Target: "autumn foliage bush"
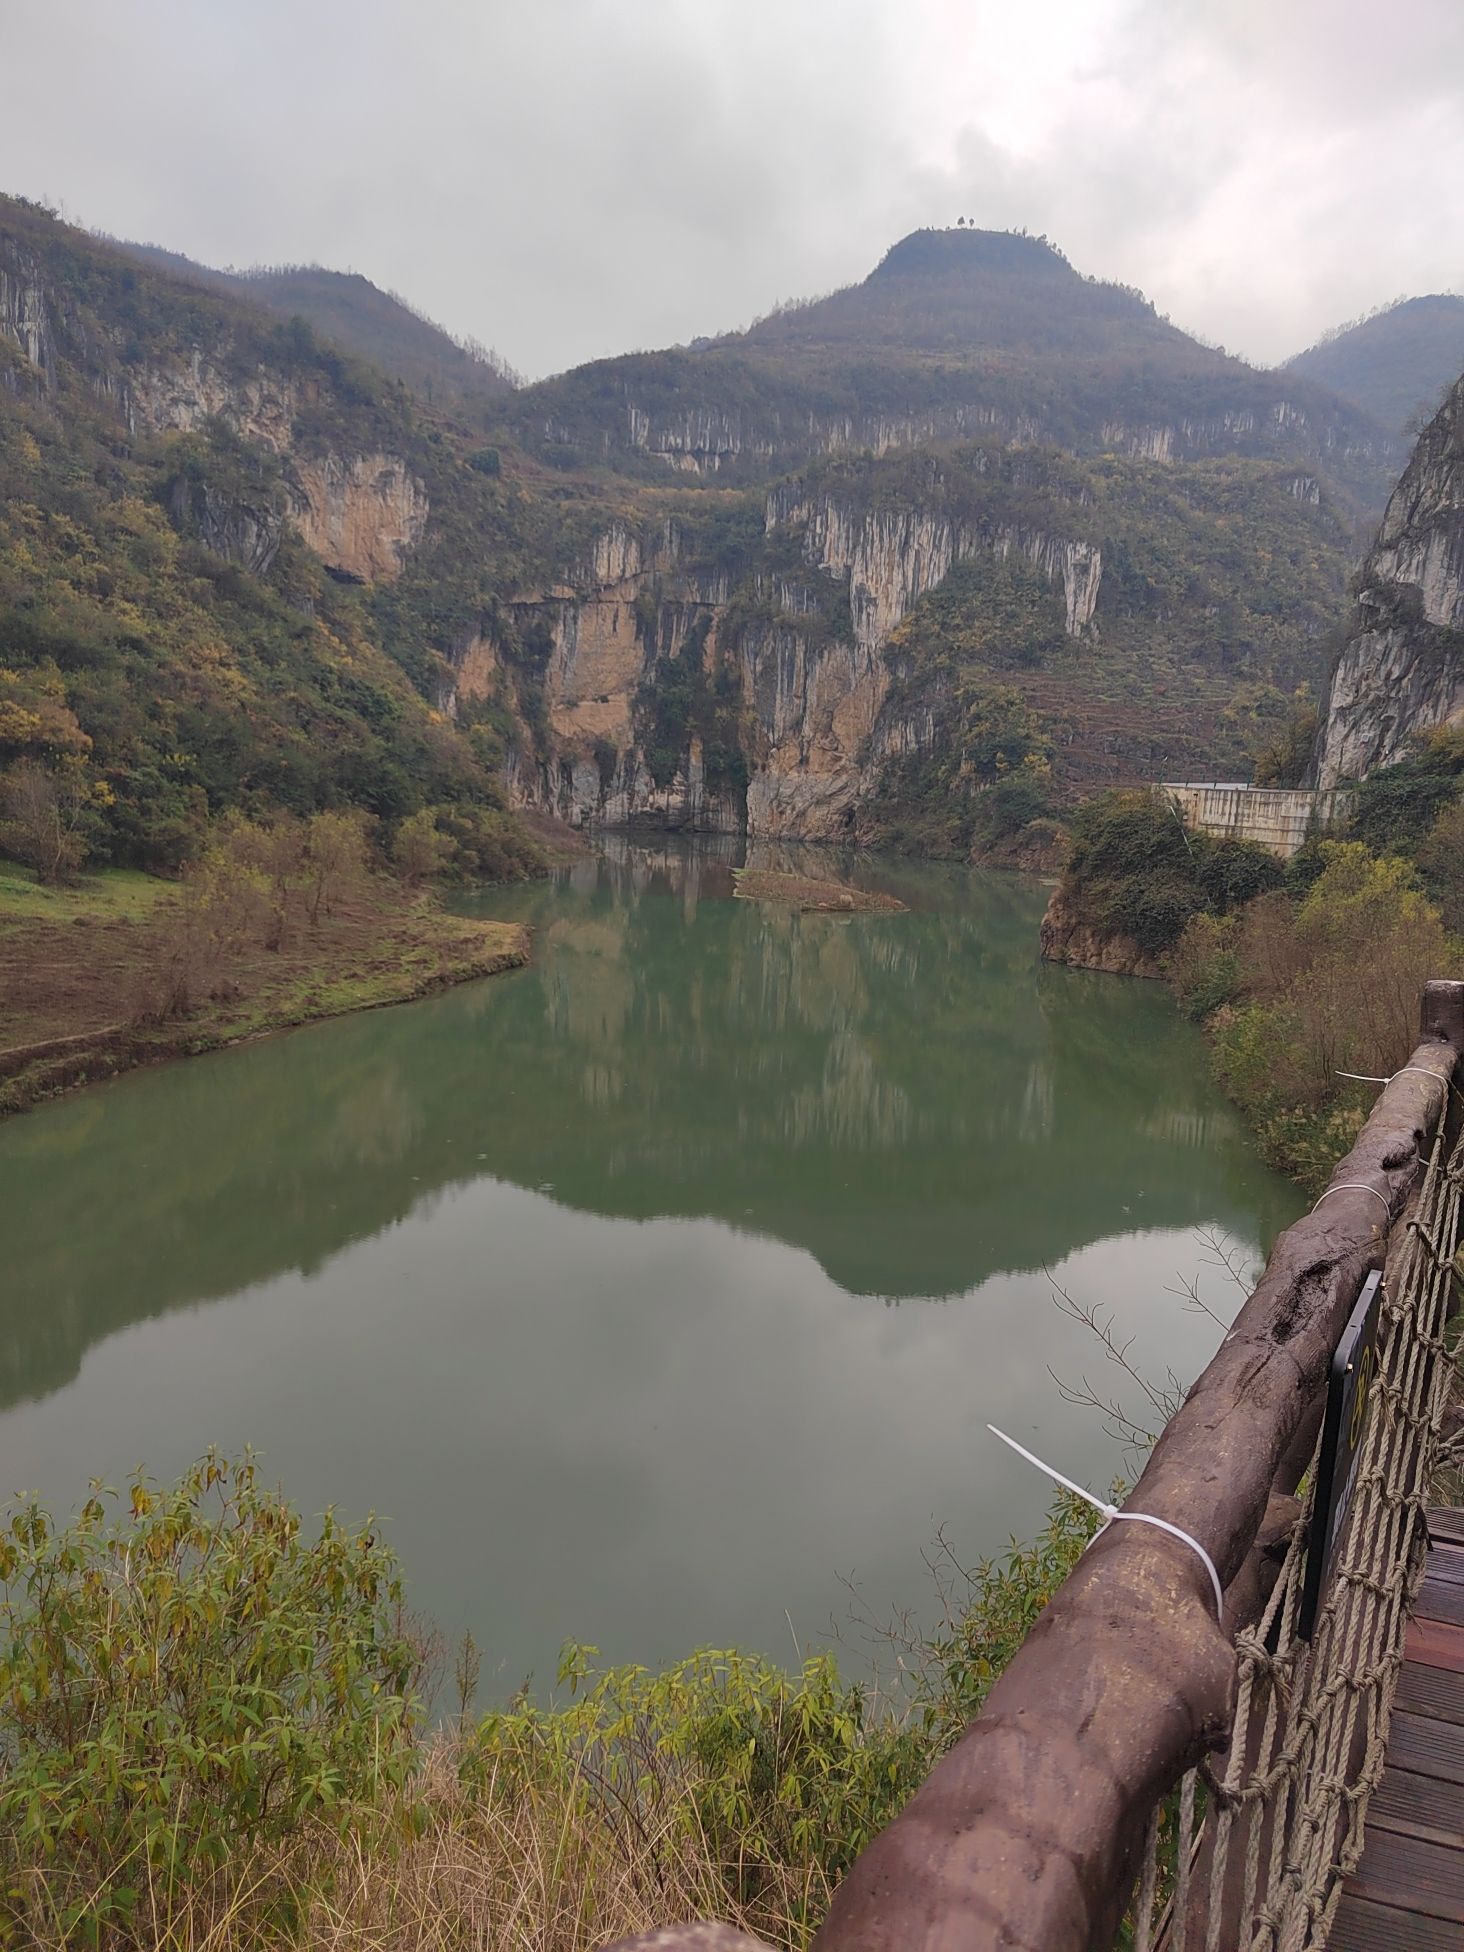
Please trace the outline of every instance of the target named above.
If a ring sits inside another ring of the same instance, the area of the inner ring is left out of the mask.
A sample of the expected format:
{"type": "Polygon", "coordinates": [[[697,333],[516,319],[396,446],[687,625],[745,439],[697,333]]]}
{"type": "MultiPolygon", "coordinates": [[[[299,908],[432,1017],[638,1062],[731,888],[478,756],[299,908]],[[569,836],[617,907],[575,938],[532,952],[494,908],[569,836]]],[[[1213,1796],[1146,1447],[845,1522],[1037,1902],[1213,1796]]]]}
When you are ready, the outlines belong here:
{"type": "Polygon", "coordinates": [[[278,952],[304,929],[316,930],[368,879],[370,818],[356,810],[322,812],[304,821],[283,813],[266,822],[230,815],[215,824],[197,857],[182,872],[178,899],[163,912],[133,1015],[139,1021],[161,1022],[233,993],[238,960],[253,948],[278,952]]]}
{"type": "Polygon", "coordinates": [[[1193,1017],[1209,1019],[1217,1075],[1256,1128],[1264,1154],[1307,1184],[1322,1183],[1359,1128],[1369,1099],[1366,1088],[1347,1082],[1341,1072],[1385,1078],[1405,1062],[1416,1040],[1419,996],[1424,983],[1464,967],[1464,955],[1408,862],[1351,841],[1320,844],[1321,871],[1298,899],[1283,891],[1270,892],[1229,916],[1200,915],[1191,920],[1169,960],[1170,974],[1181,1002],[1193,1017]]]}

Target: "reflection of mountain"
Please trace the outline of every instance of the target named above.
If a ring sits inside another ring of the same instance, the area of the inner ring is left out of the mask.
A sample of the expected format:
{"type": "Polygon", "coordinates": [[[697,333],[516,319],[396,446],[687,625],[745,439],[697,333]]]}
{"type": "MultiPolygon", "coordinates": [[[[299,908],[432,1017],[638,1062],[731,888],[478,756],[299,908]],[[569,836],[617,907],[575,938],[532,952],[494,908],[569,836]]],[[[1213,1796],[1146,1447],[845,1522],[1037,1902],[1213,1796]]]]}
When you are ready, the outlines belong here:
{"type": "Polygon", "coordinates": [[[808,1249],[846,1290],[893,1297],[961,1294],[994,1271],[1050,1263],[1091,1240],[1136,1228],[1220,1224],[1263,1234],[1291,1215],[1288,1189],[1260,1171],[1205,1078],[1201,1044],[1156,987],[1040,967],[1034,957],[1042,890],[1015,879],[856,865],[851,873],[900,888],[912,913],[853,917],[807,915],[730,900],[726,857],[622,847],[511,903],[538,931],[533,968],[406,1009],[360,1017],[87,1093],[0,1131],[7,1281],[1,1306],[0,1398],[9,1401],[62,1383],[94,1340],[125,1323],[319,1264],[347,1243],[380,1232],[445,1185],[486,1174],[535,1188],[574,1208],[620,1216],[711,1215],[808,1249]]]}

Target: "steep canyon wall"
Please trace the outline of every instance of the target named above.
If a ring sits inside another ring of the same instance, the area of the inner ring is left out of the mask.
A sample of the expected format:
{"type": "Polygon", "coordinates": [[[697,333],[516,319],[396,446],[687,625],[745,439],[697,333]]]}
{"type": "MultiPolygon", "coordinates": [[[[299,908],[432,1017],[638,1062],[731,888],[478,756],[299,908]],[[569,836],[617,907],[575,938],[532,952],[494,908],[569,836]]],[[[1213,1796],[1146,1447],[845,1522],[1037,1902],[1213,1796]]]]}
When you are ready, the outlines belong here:
{"type": "Polygon", "coordinates": [[[1360,577],[1354,621],[1332,679],[1315,755],[1313,777],[1325,789],[1400,759],[1414,735],[1464,718],[1464,381],[1460,379],[1420,438],[1413,456],[1389,502],[1379,534],[1360,577]]]}
{"type": "MultiPolygon", "coordinates": [[[[651,823],[689,829],[822,839],[847,836],[855,808],[891,754],[921,749],[934,735],[935,713],[917,692],[892,711],[888,640],[919,599],[937,587],[955,564],[979,553],[1021,556],[1060,593],[1068,635],[1079,639],[1091,631],[1102,580],[1102,551],[1084,538],[1008,523],[963,524],[937,508],[861,509],[792,482],[767,496],[764,533],[781,560],[795,544],[802,575],[759,566],[738,579],[685,560],[673,525],[650,547],[621,524],[608,529],[565,585],[522,607],[549,633],[543,685],[553,749],[539,752],[522,739],[509,762],[514,797],[581,826],[651,823]],[[660,670],[682,657],[695,634],[706,671],[723,673],[735,688],[747,777],[739,792],[710,781],[699,739],[688,737],[675,777],[656,781],[642,749],[636,700],[660,670]]],[[[490,651],[474,639],[457,661],[460,694],[490,683],[490,651]]]]}

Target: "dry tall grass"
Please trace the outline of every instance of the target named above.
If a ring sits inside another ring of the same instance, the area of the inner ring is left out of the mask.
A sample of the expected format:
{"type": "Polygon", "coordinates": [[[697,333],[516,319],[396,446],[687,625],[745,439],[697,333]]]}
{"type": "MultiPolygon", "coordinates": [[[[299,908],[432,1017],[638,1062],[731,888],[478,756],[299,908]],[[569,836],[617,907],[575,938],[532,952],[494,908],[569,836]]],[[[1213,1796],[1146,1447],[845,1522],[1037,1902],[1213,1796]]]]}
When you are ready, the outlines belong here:
{"type": "MultiPolygon", "coordinates": [[[[692,1776],[666,1777],[637,1809],[574,1771],[528,1788],[507,1776],[465,1786],[457,1738],[443,1738],[428,1749],[415,1782],[336,1825],[311,1817],[283,1843],[242,1845],[210,1879],[193,1868],[174,1882],[141,1866],[114,1865],[112,1882],[131,1881],[139,1898],[124,1935],[104,1929],[101,1942],[173,1952],[252,1952],[287,1945],[327,1952],[586,1952],[612,1939],[690,1918],[720,1918],[781,1945],[802,1945],[831,1893],[817,1861],[783,1865],[763,1879],[756,1904],[739,1905],[729,1897],[737,1867],[723,1865],[697,1818],[692,1776]]],[[[77,1943],[64,1921],[90,1893],[53,1873],[33,1870],[23,1875],[25,1940],[46,1952],[63,1952],[77,1943]]]]}

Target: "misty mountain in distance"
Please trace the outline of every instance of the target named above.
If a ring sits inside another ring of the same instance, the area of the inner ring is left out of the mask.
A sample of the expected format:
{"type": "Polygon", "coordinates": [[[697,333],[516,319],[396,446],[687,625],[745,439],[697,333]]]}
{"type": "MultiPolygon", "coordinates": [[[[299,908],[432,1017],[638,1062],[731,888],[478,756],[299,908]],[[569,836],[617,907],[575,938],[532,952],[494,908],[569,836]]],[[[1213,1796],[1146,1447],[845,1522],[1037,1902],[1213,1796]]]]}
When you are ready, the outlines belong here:
{"type": "MultiPolygon", "coordinates": [[[[1315,427],[1322,455],[1363,505],[1376,506],[1405,428],[1464,367],[1464,297],[1416,297],[1330,335],[1268,375],[1179,329],[1135,289],[1081,274],[1047,238],[975,229],[918,230],[895,244],[865,280],[818,299],[787,304],[747,328],[656,351],[628,353],[537,382],[510,415],[513,433],[563,467],[583,449],[638,473],[641,455],[694,474],[765,474],[759,462],[797,458],[783,423],[795,414],[810,426],[813,453],[853,444],[862,430],[874,447],[992,432],[1092,452],[1116,446],[1147,458],[1174,458],[1178,452],[1269,451],[1296,416],[1315,427]],[[635,393],[623,439],[603,411],[618,395],[635,393]],[[688,416],[693,425],[658,428],[655,406],[688,416]],[[751,443],[738,437],[750,416],[751,443]],[[1337,417],[1337,401],[1357,411],[1337,417]]],[[[122,242],[127,252],[178,277],[247,295],[280,317],[303,316],[320,335],[410,386],[431,404],[472,419],[502,417],[516,378],[487,347],[461,340],[361,274],[311,264],[222,271],[156,245],[122,242]]]]}
{"type": "Polygon", "coordinates": [[[1377,314],[1338,329],[1287,362],[1283,370],[1328,387],[1395,433],[1411,432],[1436,409],[1441,395],[1464,371],[1464,296],[1444,293],[1405,298],[1377,314]]]}

